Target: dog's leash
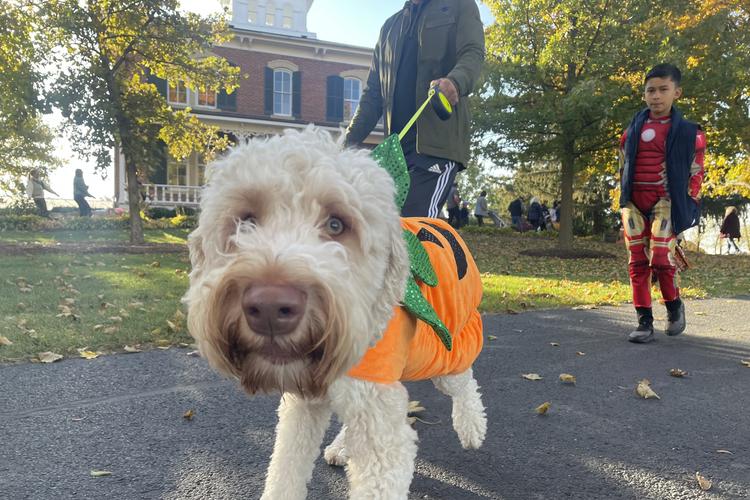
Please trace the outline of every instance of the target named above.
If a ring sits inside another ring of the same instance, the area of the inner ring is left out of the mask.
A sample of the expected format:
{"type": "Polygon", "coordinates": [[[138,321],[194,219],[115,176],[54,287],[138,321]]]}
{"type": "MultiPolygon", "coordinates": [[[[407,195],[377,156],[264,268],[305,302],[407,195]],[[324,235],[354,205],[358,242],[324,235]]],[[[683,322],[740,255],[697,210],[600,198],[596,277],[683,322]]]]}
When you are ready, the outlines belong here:
{"type": "MultiPolygon", "coordinates": [[[[448,350],[452,350],[452,338],[451,334],[432,306],[424,297],[417,283],[417,279],[431,287],[437,286],[437,276],[427,253],[421,243],[413,233],[405,229],[402,234],[408,251],[411,274],[407,280],[405,293],[402,305],[406,310],[420,320],[430,325],[448,350]]],[[[429,103],[432,103],[432,108],[441,120],[448,120],[452,114],[452,107],[445,95],[440,92],[438,86],[433,86],[429,91],[426,99],[410,119],[399,134],[391,134],[373,150],[372,156],[392,177],[396,186],[395,201],[399,209],[402,208],[409,190],[410,178],[407,165],[400,142],[409,130],[414,125],[429,103]]]]}

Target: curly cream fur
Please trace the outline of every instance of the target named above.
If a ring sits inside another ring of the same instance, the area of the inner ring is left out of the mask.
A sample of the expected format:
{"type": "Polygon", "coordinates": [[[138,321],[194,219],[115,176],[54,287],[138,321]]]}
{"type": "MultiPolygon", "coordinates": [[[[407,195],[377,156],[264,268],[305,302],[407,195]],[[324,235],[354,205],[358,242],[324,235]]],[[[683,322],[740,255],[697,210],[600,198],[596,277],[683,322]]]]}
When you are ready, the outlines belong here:
{"type": "MultiPolygon", "coordinates": [[[[188,308],[188,326],[203,355],[215,369],[238,380],[248,392],[282,392],[276,442],[266,481],[263,499],[304,499],[314,463],[333,410],[349,428],[335,444],[341,462],[346,462],[352,498],[406,498],[416,457],[416,433],[406,422],[408,396],[402,384],[381,385],[349,378],[345,373],[361,359],[367,348],[380,338],[403,296],[409,265],[390,176],[364,151],[345,149],[326,132],[310,126],[302,131],[287,131],[281,136],[252,140],[235,148],[208,168],[209,183],[203,191],[198,228],[188,237],[191,262],[190,287],[183,299],[188,308]],[[291,286],[303,291],[307,302],[300,323],[290,334],[271,338],[254,333],[245,318],[242,306],[243,292],[258,283],[291,286]],[[337,236],[326,231],[326,223],[332,215],[345,222],[346,230],[337,236]],[[282,363],[266,357],[269,342],[292,359],[282,363]]],[[[457,383],[436,382],[458,401],[453,386],[467,387],[476,394],[464,397],[469,415],[458,418],[471,424],[468,432],[459,431],[462,443],[478,447],[484,436],[484,412],[470,372],[457,383]]],[[[454,408],[454,423],[463,410],[454,408]]]]}

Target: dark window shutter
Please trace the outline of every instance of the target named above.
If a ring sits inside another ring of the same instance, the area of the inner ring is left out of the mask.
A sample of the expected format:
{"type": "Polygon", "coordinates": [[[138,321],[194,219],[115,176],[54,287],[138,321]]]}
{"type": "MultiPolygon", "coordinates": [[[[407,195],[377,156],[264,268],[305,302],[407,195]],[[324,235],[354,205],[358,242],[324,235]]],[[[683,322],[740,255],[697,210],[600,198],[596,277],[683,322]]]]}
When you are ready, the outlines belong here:
{"type": "Polygon", "coordinates": [[[161,142],[157,148],[157,151],[154,157],[155,161],[154,167],[151,172],[149,179],[152,183],[159,184],[167,184],[167,159],[168,153],[166,145],[161,142]]]}
{"type": "Polygon", "coordinates": [[[167,98],[167,81],[163,79],[159,78],[150,73],[147,79],[148,83],[154,84],[159,92],[163,97],[167,98]]]}
{"type": "Polygon", "coordinates": [[[329,122],[340,123],[343,119],[343,86],[344,80],[342,77],[335,75],[327,76],[327,96],[326,119],[329,122]]]}
{"type": "Polygon", "coordinates": [[[273,115],[273,95],[274,73],[273,69],[266,67],[264,76],[264,114],[269,115],[273,115]]]}
{"type": "Polygon", "coordinates": [[[293,72],[292,79],[292,113],[295,119],[301,119],[301,71],[293,72]]]}
{"type": "Polygon", "coordinates": [[[236,89],[230,94],[227,93],[226,90],[223,89],[218,92],[217,98],[217,108],[228,111],[237,111],[237,97],[238,89],[236,89]]]}

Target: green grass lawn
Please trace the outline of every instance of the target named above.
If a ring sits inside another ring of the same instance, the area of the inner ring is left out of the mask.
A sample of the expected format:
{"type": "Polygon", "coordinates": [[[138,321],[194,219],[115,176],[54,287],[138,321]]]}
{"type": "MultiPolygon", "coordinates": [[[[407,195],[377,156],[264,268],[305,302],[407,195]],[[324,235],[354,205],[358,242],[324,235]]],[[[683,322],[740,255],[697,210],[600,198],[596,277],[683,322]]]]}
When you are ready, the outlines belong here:
{"type": "MultiPolygon", "coordinates": [[[[187,334],[179,300],[188,286],[189,257],[185,254],[74,254],[3,255],[0,261],[0,361],[17,361],[33,359],[41,352],[50,351],[67,356],[77,356],[79,348],[107,352],[122,352],[126,346],[161,347],[193,341],[187,334]],[[13,344],[2,346],[2,336],[13,344]]],[[[522,250],[554,247],[555,241],[542,235],[523,235],[493,230],[477,231],[464,231],[465,238],[483,275],[484,297],[481,307],[483,312],[517,312],[542,308],[578,306],[628,302],[630,298],[625,251],[621,244],[608,244],[586,239],[576,241],[579,247],[614,254],[616,258],[569,260],[519,255],[522,250]]],[[[750,293],[750,257],[688,254],[694,267],[681,275],[683,295],[687,297],[730,296],[750,293]]],[[[78,241],[109,242],[128,240],[125,231],[52,231],[43,233],[0,232],[0,243],[78,241]]],[[[148,230],[146,240],[157,243],[183,243],[187,230],[148,230]]]]}
{"type": "MultiPolygon", "coordinates": [[[[0,232],[0,243],[31,243],[49,245],[57,243],[80,243],[84,242],[101,243],[127,242],[130,234],[126,231],[110,230],[91,230],[83,231],[61,230],[52,230],[50,231],[8,231],[0,232]]],[[[144,235],[146,243],[157,243],[161,244],[168,243],[178,244],[185,243],[189,229],[144,229],[144,235]]]]}

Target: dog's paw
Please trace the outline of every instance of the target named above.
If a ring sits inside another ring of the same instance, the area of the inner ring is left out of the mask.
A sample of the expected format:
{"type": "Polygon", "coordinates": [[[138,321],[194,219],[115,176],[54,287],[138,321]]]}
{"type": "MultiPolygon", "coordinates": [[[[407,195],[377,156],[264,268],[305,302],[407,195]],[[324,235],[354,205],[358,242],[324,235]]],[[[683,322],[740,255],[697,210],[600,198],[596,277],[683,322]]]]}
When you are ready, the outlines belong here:
{"type": "Polygon", "coordinates": [[[326,463],[332,466],[336,466],[343,467],[348,463],[348,457],[345,448],[337,446],[333,443],[324,449],[324,459],[326,463]]]}
{"type": "Polygon", "coordinates": [[[458,419],[454,414],[454,428],[458,435],[461,444],[464,449],[477,449],[482,445],[485,438],[487,427],[487,420],[483,411],[481,412],[474,412],[462,415],[458,419]]]}

